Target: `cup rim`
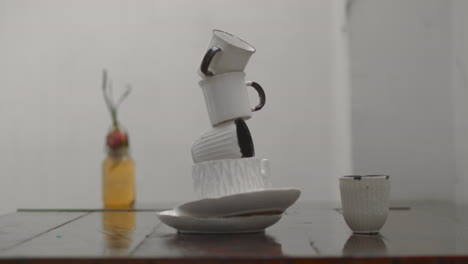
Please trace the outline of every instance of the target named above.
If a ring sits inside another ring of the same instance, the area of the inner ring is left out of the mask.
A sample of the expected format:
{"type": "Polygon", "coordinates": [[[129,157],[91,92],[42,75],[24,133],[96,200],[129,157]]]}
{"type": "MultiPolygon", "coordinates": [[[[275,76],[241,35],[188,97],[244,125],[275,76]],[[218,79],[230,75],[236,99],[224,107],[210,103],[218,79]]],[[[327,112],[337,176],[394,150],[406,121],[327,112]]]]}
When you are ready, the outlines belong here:
{"type": "Polygon", "coordinates": [[[222,30],[217,29],[213,29],[215,30],[212,30],[213,35],[214,35],[219,38],[233,46],[240,49],[248,51],[253,53],[257,51],[256,50],[252,45],[240,38],[232,34],[222,30]],[[243,44],[242,46],[227,40],[228,39],[223,38],[223,35],[227,35],[227,36],[236,40],[243,44]]]}
{"type": "Polygon", "coordinates": [[[387,180],[391,177],[388,175],[384,175],[374,174],[372,175],[345,175],[340,177],[339,179],[342,180],[372,180],[383,179],[387,180]]]}
{"type": "Polygon", "coordinates": [[[240,71],[238,72],[227,72],[210,76],[206,78],[199,81],[199,86],[203,86],[203,84],[207,82],[216,80],[217,79],[222,78],[228,75],[242,75],[244,77],[246,76],[245,72],[240,71]]]}

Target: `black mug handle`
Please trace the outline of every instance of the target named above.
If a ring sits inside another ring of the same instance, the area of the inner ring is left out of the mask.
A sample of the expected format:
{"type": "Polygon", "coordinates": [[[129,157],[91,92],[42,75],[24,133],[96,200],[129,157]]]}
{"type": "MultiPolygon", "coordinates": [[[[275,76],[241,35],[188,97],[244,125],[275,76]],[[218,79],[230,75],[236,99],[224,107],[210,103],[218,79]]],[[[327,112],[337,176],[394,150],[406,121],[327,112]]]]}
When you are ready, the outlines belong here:
{"type": "Polygon", "coordinates": [[[246,85],[253,87],[257,92],[260,98],[260,102],[256,107],[252,109],[252,112],[258,111],[264,107],[266,100],[266,95],[261,85],[256,82],[250,81],[246,82],[246,85]]]}
{"type": "Polygon", "coordinates": [[[203,75],[208,76],[213,76],[213,73],[210,71],[208,69],[210,65],[212,60],[217,53],[221,51],[222,51],[221,48],[214,46],[216,47],[211,47],[206,53],[203,58],[200,66],[200,70],[203,75]]]}

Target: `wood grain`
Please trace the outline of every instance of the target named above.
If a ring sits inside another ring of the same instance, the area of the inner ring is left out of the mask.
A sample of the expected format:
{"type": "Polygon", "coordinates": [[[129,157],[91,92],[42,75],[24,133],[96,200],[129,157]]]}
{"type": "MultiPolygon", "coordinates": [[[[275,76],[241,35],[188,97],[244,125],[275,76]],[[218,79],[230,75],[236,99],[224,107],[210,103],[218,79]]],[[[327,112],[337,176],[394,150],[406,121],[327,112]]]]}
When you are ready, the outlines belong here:
{"type": "MultiPolygon", "coordinates": [[[[418,202],[401,205],[406,210],[391,210],[387,222],[379,235],[373,236],[353,235],[335,204],[311,203],[300,203],[289,209],[280,222],[268,229],[263,233],[236,235],[197,235],[179,234],[173,229],[158,222],[153,212],[93,212],[77,218],[57,220],[57,212],[18,213],[11,216],[9,221],[19,223],[14,227],[5,228],[11,234],[26,238],[2,251],[0,255],[0,263],[250,263],[340,263],[344,264],[367,263],[468,263],[468,212],[467,207],[442,202],[418,202]],[[41,215],[46,215],[41,219],[55,219],[40,232],[26,232],[26,236],[21,235],[22,225],[31,225],[33,219],[39,219],[41,215]]],[[[0,227],[5,226],[8,221],[0,219],[0,227]]]]}
{"type": "Polygon", "coordinates": [[[134,212],[130,211],[120,212],[93,212],[66,225],[57,228],[8,250],[2,252],[1,256],[6,257],[11,256],[34,257],[66,257],[119,256],[126,256],[144,240],[153,230],[159,223],[154,212],[134,212]]]}
{"type": "Polygon", "coordinates": [[[50,231],[62,225],[66,224],[87,214],[87,212],[76,212],[70,213],[66,212],[42,213],[27,213],[19,212],[0,216],[0,254],[5,251],[27,241],[50,231]]]}

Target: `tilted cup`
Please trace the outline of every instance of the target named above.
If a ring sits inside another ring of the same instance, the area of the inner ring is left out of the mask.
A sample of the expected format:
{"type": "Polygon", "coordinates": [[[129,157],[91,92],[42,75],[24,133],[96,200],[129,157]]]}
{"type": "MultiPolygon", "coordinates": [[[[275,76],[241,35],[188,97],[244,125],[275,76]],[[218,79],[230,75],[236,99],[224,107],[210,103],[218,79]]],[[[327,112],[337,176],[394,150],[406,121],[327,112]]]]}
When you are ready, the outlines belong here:
{"type": "Polygon", "coordinates": [[[266,96],[264,90],[258,83],[250,81],[245,82],[245,72],[230,72],[214,76],[200,81],[198,85],[202,88],[209,117],[212,125],[215,126],[223,122],[240,118],[245,120],[251,118],[253,112],[262,109],[266,101],[266,96]],[[248,93],[246,87],[251,87],[255,89],[259,95],[260,101],[258,105],[252,108],[250,104],[248,93]]]}
{"type": "Polygon", "coordinates": [[[200,66],[198,72],[203,79],[211,76],[228,72],[240,72],[244,71],[252,54],[255,52],[255,48],[243,40],[229,33],[219,30],[213,30],[213,35],[206,52],[203,58],[200,66]]]}
{"type": "Polygon", "coordinates": [[[248,127],[243,119],[237,119],[232,121],[228,121],[216,126],[196,140],[193,144],[191,150],[193,162],[198,163],[211,160],[230,159],[252,157],[255,155],[254,144],[248,127]]]}
{"type": "Polygon", "coordinates": [[[199,198],[215,198],[227,195],[265,189],[271,187],[269,163],[267,159],[253,158],[228,159],[208,161],[194,164],[192,168],[192,176],[195,192],[199,198]]]}

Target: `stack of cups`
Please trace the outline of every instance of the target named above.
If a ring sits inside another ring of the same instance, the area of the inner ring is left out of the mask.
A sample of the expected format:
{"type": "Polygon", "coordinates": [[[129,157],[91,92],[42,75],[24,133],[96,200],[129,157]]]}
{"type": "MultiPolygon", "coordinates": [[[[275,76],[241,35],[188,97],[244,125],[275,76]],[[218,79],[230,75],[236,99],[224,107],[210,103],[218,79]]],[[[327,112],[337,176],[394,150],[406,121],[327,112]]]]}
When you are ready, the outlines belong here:
{"type": "Polygon", "coordinates": [[[253,141],[248,127],[244,120],[252,118],[252,112],[260,110],[264,106],[266,98],[264,90],[258,83],[246,80],[246,75],[244,71],[255,48],[246,42],[224,31],[214,30],[212,38],[202,60],[198,73],[203,79],[198,83],[203,92],[210,121],[212,126],[211,130],[201,136],[192,146],[192,156],[194,163],[192,174],[196,193],[201,198],[212,198],[232,194],[263,189],[270,186],[268,171],[268,160],[256,158],[253,141]],[[247,90],[248,86],[254,88],[260,97],[258,106],[251,107],[247,90]]]}

